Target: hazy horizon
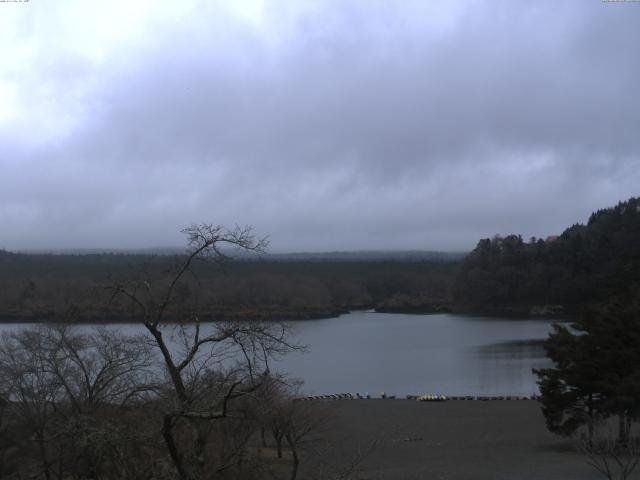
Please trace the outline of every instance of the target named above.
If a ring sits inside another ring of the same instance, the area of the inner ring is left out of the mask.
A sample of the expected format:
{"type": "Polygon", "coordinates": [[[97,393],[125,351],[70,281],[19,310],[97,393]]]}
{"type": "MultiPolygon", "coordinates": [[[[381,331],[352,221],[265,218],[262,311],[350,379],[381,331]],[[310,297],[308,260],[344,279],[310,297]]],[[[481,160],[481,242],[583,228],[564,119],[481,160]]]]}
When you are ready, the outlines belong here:
{"type": "MultiPolygon", "coordinates": [[[[124,247],[82,247],[54,248],[8,249],[0,246],[0,250],[13,253],[30,254],[52,254],[56,255],[75,254],[113,253],[134,254],[152,254],[169,255],[178,254],[186,251],[186,246],[124,247]]],[[[382,255],[427,254],[466,255],[471,250],[444,250],[422,249],[366,249],[334,250],[274,250],[268,248],[263,253],[252,253],[248,256],[275,256],[289,256],[340,255],[382,255]]]]}

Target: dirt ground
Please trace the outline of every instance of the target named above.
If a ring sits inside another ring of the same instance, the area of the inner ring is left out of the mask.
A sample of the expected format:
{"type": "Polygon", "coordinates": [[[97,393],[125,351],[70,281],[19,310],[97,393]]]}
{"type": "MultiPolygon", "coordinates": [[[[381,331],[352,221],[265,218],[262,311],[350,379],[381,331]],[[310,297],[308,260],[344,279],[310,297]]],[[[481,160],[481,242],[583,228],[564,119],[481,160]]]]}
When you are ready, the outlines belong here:
{"type": "Polygon", "coordinates": [[[373,442],[377,444],[360,465],[356,478],[369,479],[492,480],[593,480],[604,478],[587,464],[582,456],[574,450],[570,442],[549,433],[546,429],[539,405],[536,401],[465,401],[423,402],[373,399],[369,400],[347,400],[328,402],[320,408],[328,408],[333,414],[324,434],[345,456],[334,463],[345,462],[359,451],[366,451],[373,442]]]}

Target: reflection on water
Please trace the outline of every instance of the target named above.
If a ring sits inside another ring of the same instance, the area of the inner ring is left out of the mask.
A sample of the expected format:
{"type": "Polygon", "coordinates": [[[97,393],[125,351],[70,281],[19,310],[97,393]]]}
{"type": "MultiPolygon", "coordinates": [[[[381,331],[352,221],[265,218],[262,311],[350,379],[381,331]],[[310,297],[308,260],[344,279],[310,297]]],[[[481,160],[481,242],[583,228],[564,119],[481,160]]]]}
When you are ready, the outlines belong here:
{"type": "Polygon", "coordinates": [[[286,356],[277,366],[304,380],[308,391],[319,393],[355,391],[377,393],[384,391],[399,395],[438,392],[451,395],[531,395],[538,391],[531,369],[549,366],[541,344],[551,329],[551,320],[514,320],[446,314],[427,315],[381,314],[369,312],[355,312],[338,318],[311,322],[297,322],[296,327],[298,339],[309,345],[309,353],[286,356]]]}
{"type": "Polygon", "coordinates": [[[515,359],[546,358],[546,354],[543,347],[544,339],[536,339],[532,340],[515,340],[480,346],[475,348],[475,352],[479,357],[490,358],[515,359]]]}
{"type": "MultiPolygon", "coordinates": [[[[308,346],[307,352],[290,354],[275,362],[274,369],[285,371],[295,377],[304,379],[306,392],[313,393],[365,392],[376,394],[382,391],[398,395],[425,393],[442,393],[452,395],[530,395],[538,391],[531,369],[549,366],[541,344],[551,329],[551,320],[514,320],[446,314],[423,315],[383,314],[368,312],[353,312],[333,319],[293,322],[296,340],[308,346]]],[[[112,326],[131,334],[145,331],[139,324],[117,324],[112,326]]],[[[0,325],[0,331],[20,328],[17,324],[0,325]]]]}

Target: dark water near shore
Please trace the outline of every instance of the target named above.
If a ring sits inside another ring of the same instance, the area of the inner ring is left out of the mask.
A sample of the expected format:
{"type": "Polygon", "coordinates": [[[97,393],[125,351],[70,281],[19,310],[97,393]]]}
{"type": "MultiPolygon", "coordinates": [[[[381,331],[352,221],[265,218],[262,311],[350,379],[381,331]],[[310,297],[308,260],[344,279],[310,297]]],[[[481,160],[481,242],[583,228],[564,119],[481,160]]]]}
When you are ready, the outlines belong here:
{"type": "MultiPolygon", "coordinates": [[[[419,315],[376,313],[359,311],[330,319],[292,322],[296,340],[308,346],[308,352],[290,354],[275,363],[274,370],[284,371],[305,381],[304,391],[311,393],[367,392],[377,396],[383,391],[398,395],[430,393],[481,395],[530,395],[538,392],[531,369],[549,365],[542,348],[542,341],[551,329],[552,320],[536,319],[512,319],[441,314],[419,315]]],[[[143,327],[133,324],[117,324],[112,327],[132,333],[143,332],[143,327]]],[[[20,324],[0,325],[0,331],[20,328],[20,324]]]]}

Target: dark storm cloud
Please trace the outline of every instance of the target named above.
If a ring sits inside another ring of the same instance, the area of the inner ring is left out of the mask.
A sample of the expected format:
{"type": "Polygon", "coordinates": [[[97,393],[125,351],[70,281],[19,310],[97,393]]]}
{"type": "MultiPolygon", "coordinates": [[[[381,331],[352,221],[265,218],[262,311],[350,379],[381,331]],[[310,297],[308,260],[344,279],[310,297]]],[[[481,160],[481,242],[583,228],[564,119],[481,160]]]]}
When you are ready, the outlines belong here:
{"type": "MultiPolygon", "coordinates": [[[[35,146],[3,139],[0,219],[14,228],[3,233],[1,241],[11,248],[77,246],[137,246],[179,244],[178,229],[191,222],[249,223],[271,238],[275,250],[386,248],[470,249],[479,237],[511,232],[543,236],[584,219],[590,211],[637,193],[640,176],[640,102],[638,94],[640,28],[640,6],[587,2],[470,2],[455,9],[424,10],[419,3],[361,2],[324,2],[279,24],[285,8],[266,13],[267,33],[245,23],[235,23],[203,4],[190,19],[156,28],[151,37],[107,66],[82,101],[77,123],[69,133],[35,146]]],[[[74,95],[63,87],[87,76],[87,62],[63,59],[41,71],[63,98],[74,95]]]]}

